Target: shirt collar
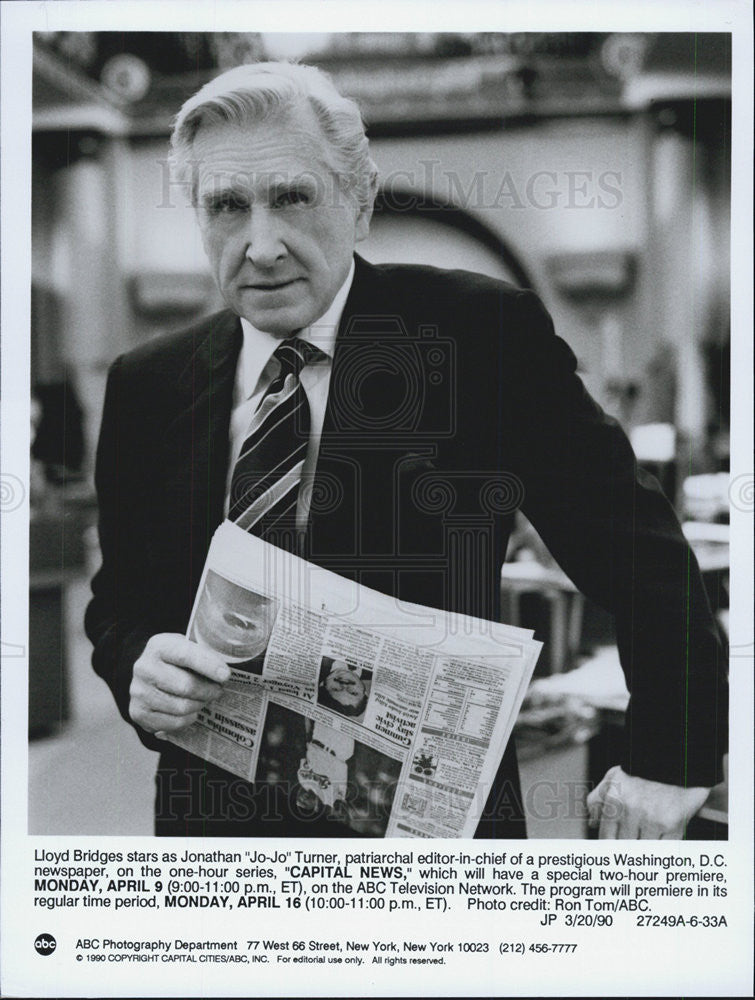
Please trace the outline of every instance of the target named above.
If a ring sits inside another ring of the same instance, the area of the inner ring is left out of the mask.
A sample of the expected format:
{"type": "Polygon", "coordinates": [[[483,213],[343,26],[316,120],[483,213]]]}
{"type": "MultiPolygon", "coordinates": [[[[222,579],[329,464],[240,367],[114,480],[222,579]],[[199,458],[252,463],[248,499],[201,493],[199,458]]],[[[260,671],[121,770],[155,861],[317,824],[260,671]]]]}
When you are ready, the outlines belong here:
{"type": "MultiPolygon", "coordinates": [[[[243,332],[243,340],[237,368],[237,386],[243,399],[249,398],[254,392],[261,376],[276,349],[280,343],[280,339],[267,332],[259,330],[242,316],[240,320],[243,332]]],[[[348,275],[324,315],[295,335],[315,345],[331,359],[334,352],[336,336],[347,298],[353,281],[355,267],[353,258],[348,275]]]]}

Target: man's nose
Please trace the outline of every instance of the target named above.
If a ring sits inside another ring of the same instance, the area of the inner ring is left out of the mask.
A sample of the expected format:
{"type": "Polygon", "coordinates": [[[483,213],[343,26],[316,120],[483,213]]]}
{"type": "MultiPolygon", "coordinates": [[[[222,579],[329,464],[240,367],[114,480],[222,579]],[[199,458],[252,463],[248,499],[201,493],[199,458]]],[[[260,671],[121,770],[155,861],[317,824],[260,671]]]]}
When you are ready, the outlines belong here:
{"type": "Polygon", "coordinates": [[[247,234],[247,243],[245,255],[249,261],[259,268],[269,268],[286,256],[287,252],[280,228],[280,220],[277,220],[273,211],[264,206],[255,206],[251,213],[247,234]]]}

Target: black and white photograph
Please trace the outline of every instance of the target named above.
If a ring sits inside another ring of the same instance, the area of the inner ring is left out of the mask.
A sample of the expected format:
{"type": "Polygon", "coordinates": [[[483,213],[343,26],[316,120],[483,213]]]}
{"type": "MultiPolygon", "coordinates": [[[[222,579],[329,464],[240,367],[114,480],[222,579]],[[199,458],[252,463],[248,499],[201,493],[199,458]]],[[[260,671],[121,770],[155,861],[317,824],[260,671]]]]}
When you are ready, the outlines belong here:
{"type": "Polygon", "coordinates": [[[367,668],[360,668],[344,659],[340,659],[323,656],[321,662],[317,698],[317,704],[357,722],[363,721],[367,706],[372,682],[372,671],[367,668]]]}
{"type": "MultiPolygon", "coordinates": [[[[328,34],[37,32],[33,40],[31,371],[33,407],[31,538],[31,816],[34,831],[55,833],[52,774],[66,812],[78,806],[82,831],[93,803],[69,797],[73,759],[139,758],[132,780],[141,784],[148,759],[164,774],[204,766],[157,736],[179,728],[222,684],[221,663],[255,661],[268,624],[212,593],[222,580],[209,576],[190,638],[183,639],[212,530],[225,518],[317,564],[405,601],[531,628],[545,644],[532,690],[542,723],[533,729],[529,703],[491,787],[477,836],[515,837],[726,838],[730,282],[729,278],[731,43],[726,33],[328,34]],[[561,807],[540,808],[542,780],[558,783],[561,807]],[[228,636],[218,645],[214,609],[222,606],[228,636]],[[91,712],[91,691],[103,706],[99,729],[91,712]],[[115,699],[107,705],[98,673],[115,699]]],[[[336,669],[317,694],[352,712],[362,680],[336,669]]],[[[106,772],[101,778],[119,800],[124,793],[106,772]]]]}
{"type": "Polygon", "coordinates": [[[481,995],[747,994],[752,895],[752,12],[745,0],[595,5],[443,0],[415,5],[248,1],[0,3],[2,56],[2,591],[3,995],[245,995],[254,974],[261,995],[462,995],[476,983],[481,995]],[[249,736],[241,765],[213,758],[210,737],[191,726],[212,713],[249,736]],[[618,957],[642,941],[655,957],[615,978],[618,957]],[[304,565],[305,595],[282,576],[304,565]],[[209,561],[218,531],[233,551],[209,561]],[[216,863],[229,869],[219,882],[201,873],[216,863]]]}
{"type": "Polygon", "coordinates": [[[401,771],[401,762],[328,725],[270,701],[267,709],[256,779],[268,792],[266,807],[271,816],[282,814],[284,809],[293,813],[301,823],[312,827],[317,837],[344,836],[339,830],[344,824],[355,836],[384,837],[401,771]]]}
{"type": "Polygon", "coordinates": [[[278,602],[249,590],[229,580],[212,570],[208,570],[188,637],[197,644],[221,654],[225,662],[234,669],[260,675],[263,669],[266,650],[278,611],[278,602]]]}

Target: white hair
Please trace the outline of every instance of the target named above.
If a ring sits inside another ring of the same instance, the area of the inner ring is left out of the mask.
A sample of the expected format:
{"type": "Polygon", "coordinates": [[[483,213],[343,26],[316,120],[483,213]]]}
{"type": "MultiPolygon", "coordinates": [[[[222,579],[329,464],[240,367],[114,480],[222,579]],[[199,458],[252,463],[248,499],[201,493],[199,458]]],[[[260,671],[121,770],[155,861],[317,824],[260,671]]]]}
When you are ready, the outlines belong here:
{"type": "Polygon", "coordinates": [[[260,62],[236,67],[221,74],[206,84],[183,104],[174,121],[171,142],[174,160],[179,169],[185,169],[191,161],[192,144],[202,124],[231,123],[241,125],[287,115],[300,107],[309,107],[313,112],[336,162],[335,171],[342,185],[353,194],[360,210],[371,209],[376,193],[377,168],[372,160],[361,114],[355,102],[339,93],[328,75],[315,67],[291,62],[260,62]]]}

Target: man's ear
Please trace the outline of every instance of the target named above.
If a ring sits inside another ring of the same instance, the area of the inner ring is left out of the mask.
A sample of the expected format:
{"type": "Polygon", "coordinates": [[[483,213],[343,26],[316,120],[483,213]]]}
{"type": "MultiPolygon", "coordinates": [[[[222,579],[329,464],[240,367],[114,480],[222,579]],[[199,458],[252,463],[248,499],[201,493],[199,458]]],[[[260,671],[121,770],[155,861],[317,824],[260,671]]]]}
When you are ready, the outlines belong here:
{"type": "Polygon", "coordinates": [[[355,229],[355,235],[356,243],[366,239],[369,234],[370,221],[372,217],[375,199],[377,195],[378,183],[377,173],[375,173],[371,179],[369,201],[368,207],[363,208],[357,217],[355,229]]]}
{"type": "Polygon", "coordinates": [[[369,234],[369,229],[372,212],[372,206],[368,209],[363,210],[357,218],[355,230],[355,241],[358,242],[363,241],[369,234]]]}

